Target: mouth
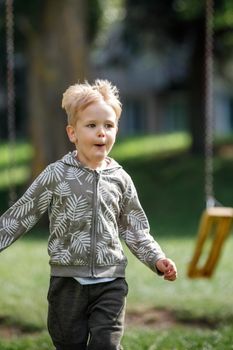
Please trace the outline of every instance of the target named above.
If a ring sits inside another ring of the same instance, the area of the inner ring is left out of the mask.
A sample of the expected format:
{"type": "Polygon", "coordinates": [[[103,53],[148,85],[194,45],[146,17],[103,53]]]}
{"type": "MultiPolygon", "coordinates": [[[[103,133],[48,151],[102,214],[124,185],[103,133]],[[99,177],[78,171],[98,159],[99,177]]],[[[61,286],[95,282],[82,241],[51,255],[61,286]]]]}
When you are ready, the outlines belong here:
{"type": "Polygon", "coordinates": [[[101,148],[105,146],[105,144],[95,144],[96,147],[101,148]]]}

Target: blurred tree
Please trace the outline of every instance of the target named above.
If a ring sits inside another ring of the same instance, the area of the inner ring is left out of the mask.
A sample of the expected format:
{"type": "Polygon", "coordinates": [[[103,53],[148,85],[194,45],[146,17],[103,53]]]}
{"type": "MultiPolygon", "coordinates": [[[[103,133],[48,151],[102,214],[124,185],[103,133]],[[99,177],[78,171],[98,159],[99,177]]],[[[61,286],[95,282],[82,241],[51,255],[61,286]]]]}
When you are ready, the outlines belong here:
{"type": "MultiPolygon", "coordinates": [[[[14,0],[16,57],[20,52],[26,58],[27,74],[27,89],[24,93],[24,100],[28,108],[28,120],[31,138],[35,151],[35,155],[32,170],[33,177],[39,173],[45,166],[60,157],[71,147],[65,132],[66,116],[61,107],[62,94],[69,85],[78,81],[82,82],[88,75],[88,57],[89,45],[96,33],[101,15],[101,10],[98,0],[90,0],[86,1],[78,0],[37,0],[26,2],[22,0],[14,0]]],[[[0,13],[0,30],[4,35],[4,11],[0,13]]],[[[0,9],[4,9],[5,0],[0,0],[0,9]]]]}
{"type": "Polygon", "coordinates": [[[29,101],[30,132],[36,152],[33,171],[36,174],[42,170],[45,165],[55,160],[70,148],[65,132],[66,117],[61,108],[62,94],[69,84],[85,80],[88,71],[87,58],[88,51],[86,25],[86,3],[76,0],[64,1],[48,0],[45,4],[40,16],[40,30],[35,30],[27,31],[28,35],[29,83],[29,101]]]}
{"type": "MultiPolygon", "coordinates": [[[[205,74],[206,76],[205,64],[205,0],[198,1],[194,0],[166,0],[162,1],[146,0],[125,0],[126,7],[125,28],[125,40],[135,54],[140,50],[144,50],[145,46],[156,47],[161,49],[166,45],[172,43],[181,44],[188,41],[191,46],[191,53],[189,63],[189,70],[186,84],[189,95],[189,109],[190,131],[192,135],[192,147],[191,151],[194,153],[203,153],[204,147],[204,121],[205,99],[205,74]]],[[[214,0],[215,9],[214,26],[214,53],[216,61],[221,62],[232,52],[233,42],[233,0],[214,0]]]]}

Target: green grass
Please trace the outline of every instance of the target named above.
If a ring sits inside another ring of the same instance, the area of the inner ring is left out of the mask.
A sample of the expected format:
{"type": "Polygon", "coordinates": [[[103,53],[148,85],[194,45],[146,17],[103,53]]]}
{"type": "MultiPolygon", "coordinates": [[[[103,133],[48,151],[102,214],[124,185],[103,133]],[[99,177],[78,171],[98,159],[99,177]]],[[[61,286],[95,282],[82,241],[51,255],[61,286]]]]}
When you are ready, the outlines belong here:
{"type": "MultiPolygon", "coordinates": [[[[233,238],[227,241],[218,266],[212,279],[203,279],[191,280],[186,277],[187,267],[193,250],[194,240],[190,239],[161,239],[160,242],[169,256],[176,261],[179,272],[179,279],[174,283],[167,282],[155,275],[143,265],[126,249],[129,261],[127,272],[127,278],[129,286],[128,310],[138,310],[142,313],[149,309],[165,309],[172,310],[177,324],[170,329],[159,329],[160,324],[153,328],[137,328],[129,323],[125,331],[124,344],[126,350],[159,349],[180,349],[184,350],[191,349],[206,349],[205,344],[209,344],[209,349],[230,349],[232,342],[233,318],[233,283],[232,276],[233,272],[231,248],[233,243],[233,238]],[[207,321],[212,325],[216,325],[216,329],[202,328],[197,326],[191,327],[192,323],[207,321]],[[224,343],[230,346],[224,348],[224,343]],[[219,343],[215,343],[218,338],[219,343]]],[[[1,293],[0,304],[1,316],[5,318],[5,322],[9,325],[15,325],[31,335],[9,340],[0,341],[0,349],[35,350],[51,349],[50,339],[46,331],[46,325],[47,303],[46,298],[49,279],[49,272],[46,240],[40,237],[40,232],[35,230],[16,243],[9,249],[1,253],[0,273],[1,293]]]]}
{"type": "Polygon", "coordinates": [[[133,350],[137,349],[144,350],[214,350],[228,350],[233,349],[233,334],[232,336],[233,327],[225,327],[214,331],[198,329],[187,329],[176,327],[174,329],[164,330],[165,331],[144,330],[144,329],[132,331],[130,334],[126,334],[124,339],[125,343],[124,350],[133,350]]]}
{"type": "MultiPolygon", "coordinates": [[[[233,242],[232,238],[226,242],[222,257],[212,279],[188,279],[186,275],[187,267],[191,257],[194,246],[194,240],[190,238],[186,240],[179,238],[175,239],[160,239],[159,241],[166,253],[176,261],[179,272],[179,279],[174,283],[169,283],[158,277],[142,264],[126,249],[129,261],[127,272],[127,278],[130,288],[128,300],[128,308],[138,310],[156,307],[174,310],[177,318],[181,320],[190,318],[201,319],[207,318],[218,321],[233,319],[233,310],[231,306],[233,302],[233,282],[232,278],[233,272],[231,249],[233,242]]],[[[49,282],[49,271],[47,251],[47,243],[45,239],[34,239],[40,232],[34,231],[16,243],[9,249],[1,253],[0,275],[1,289],[0,309],[2,315],[6,315],[9,322],[23,324],[26,328],[34,330],[46,327],[46,310],[47,306],[46,295],[49,282]],[[25,309],[30,311],[25,319],[25,309]]]]}
{"type": "MultiPolygon", "coordinates": [[[[153,135],[137,137],[133,137],[118,141],[113,150],[111,155],[121,161],[138,158],[146,155],[147,157],[155,155],[163,154],[166,152],[174,152],[186,149],[189,147],[190,141],[190,137],[185,133],[173,133],[175,134],[153,135]]],[[[34,152],[32,147],[30,144],[21,141],[16,143],[15,146],[10,146],[6,143],[0,145],[0,190],[9,187],[11,182],[12,183],[17,186],[24,184],[30,178],[30,170],[28,166],[34,152]]]]}
{"type": "MultiPolygon", "coordinates": [[[[124,350],[228,350],[233,349],[233,326],[226,326],[213,331],[209,330],[195,329],[187,329],[176,327],[172,329],[166,330],[133,329],[129,332],[126,333],[123,339],[124,350]]],[[[34,336],[26,336],[10,341],[0,340],[0,346],[1,350],[50,350],[53,348],[50,340],[46,332],[42,332],[40,335],[34,336]]]]}
{"type": "MultiPolygon", "coordinates": [[[[227,326],[214,331],[198,329],[185,329],[178,327],[172,329],[166,330],[133,329],[126,333],[123,339],[124,350],[228,350],[233,349],[232,342],[233,344],[233,327],[227,326]]],[[[44,332],[36,336],[26,336],[10,341],[0,340],[0,346],[1,350],[50,350],[53,348],[50,340],[46,332],[44,332]]]]}
{"type": "Polygon", "coordinates": [[[10,183],[16,186],[24,184],[28,180],[30,176],[30,172],[29,163],[33,155],[33,150],[31,146],[27,143],[23,142],[18,142],[14,147],[10,146],[6,143],[0,145],[0,190],[10,187],[10,183]]]}
{"type": "Polygon", "coordinates": [[[157,135],[137,136],[124,139],[118,141],[111,152],[111,156],[121,161],[133,159],[141,157],[147,157],[164,154],[167,152],[170,154],[178,151],[182,151],[190,146],[190,138],[188,134],[180,132],[181,133],[176,133],[157,135]]]}
{"type": "MultiPolygon", "coordinates": [[[[136,327],[132,324],[127,324],[123,342],[125,350],[191,350],[233,349],[233,293],[232,236],[227,240],[215,273],[211,279],[197,279],[191,280],[187,278],[187,268],[193,252],[199,218],[205,204],[203,192],[203,158],[191,156],[186,152],[190,142],[186,134],[173,134],[175,135],[141,137],[123,141],[116,146],[112,154],[132,176],[138,190],[139,196],[151,224],[151,229],[169,257],[175,260],[179,271],[179,277],[175,283],[169,283],[155,275],[126,250],[129,261],[127,272],[127,279],[129,284],[128,311],[167,310],[171,311],[176,322],[171,328],[160,328],[159,324],[153,328],[136,327]]],[[[53,349],[46,328],[47,303],[46,298],[49,281],[49,271],[47,251],[47,233],[41,234],[42,230],[38,227],[0,255],[0,281],[1,285],[0,312],[0,335],[1,333],[1,324],[14,326],[22,330],[22,335],[13,339],[0,339],[0,350],[42,350],[53,349]]],[[[232,206],[233,200],[232,184],[233,164],[232,159],[216,155],[214,165],[215,190],[217,199],[226,205],[232,206]]],[[[28,170],[28,162],[32,156],[28,148],[18,154],[16,170],[24,166],[28,170]]],[[[1,185],[1,173],[7,165],[0,145],[0,187],[1,185]]],[[[2,185],[1,200],[2,209],[7,188],[2,185]]],[[[24,174],[18,183],[24,184],[28,176],[24,174]]]]}
{"type": "Polygon", "coordinates": [[[22,141],[18,141],[15,145],[16,146],[11,146],[7,143],[4,143],[0,144],[0,167],[5,166],[7,166],[11,159],[13,158],[17,164],[27,161],[31,158],[33,154],[33,150],[31,145],[28,143],[22,141]]]}
{"type": "Polygon", "coordinates": [[[12,340],[8,340],[0,339],[0,349],[3,350],[49,350],[53,349],[53,347],[50,339],[47,333],[48,332],[41,332],[40,334],[28,336],[23,336],[19,338],[16,338],[12,340]]]}

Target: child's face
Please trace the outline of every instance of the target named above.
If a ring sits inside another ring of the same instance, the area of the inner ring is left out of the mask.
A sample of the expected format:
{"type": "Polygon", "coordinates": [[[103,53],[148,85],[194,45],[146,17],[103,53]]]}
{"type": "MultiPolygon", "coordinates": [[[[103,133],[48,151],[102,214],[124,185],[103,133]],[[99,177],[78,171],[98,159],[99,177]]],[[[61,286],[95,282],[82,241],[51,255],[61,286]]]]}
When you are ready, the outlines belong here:
{"type": "Polygon", "coordinates": [[[108,105],[104,102],[100,101],[91,104],[82,111],[78,112],[77,122],[74,126],[68,125],[67,130],[68,136],[71,142],[75,144],[78,151],[78,158],[83,164],[93,169],[104,167],[105,163],[105,159],[114,144],[118,128],[117,125],[118,120],[114,111],[111,106],[108,105]]]}

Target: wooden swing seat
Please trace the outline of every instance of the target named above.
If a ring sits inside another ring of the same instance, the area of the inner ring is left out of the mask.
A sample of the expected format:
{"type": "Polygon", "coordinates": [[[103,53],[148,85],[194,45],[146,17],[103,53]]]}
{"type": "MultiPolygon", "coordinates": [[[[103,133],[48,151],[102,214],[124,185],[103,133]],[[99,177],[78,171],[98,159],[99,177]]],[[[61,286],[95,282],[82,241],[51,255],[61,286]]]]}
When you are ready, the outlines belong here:
{"type": "Polygon", "coordinates": [[[224,242],[230,232],[233,219],[233,208],[227,207],[212,207],[206,209],[202,215],[199,228],[197,241],[196,246],[193,257],[189,265],[188,271],[188,275],[190,278],[207,277],[211,277],[217,262],[224,242]],[[200,266],[199,260],[205,243],[208,237],[212,239],[210,250],[207,258],[205,262],[200,266]]]}

